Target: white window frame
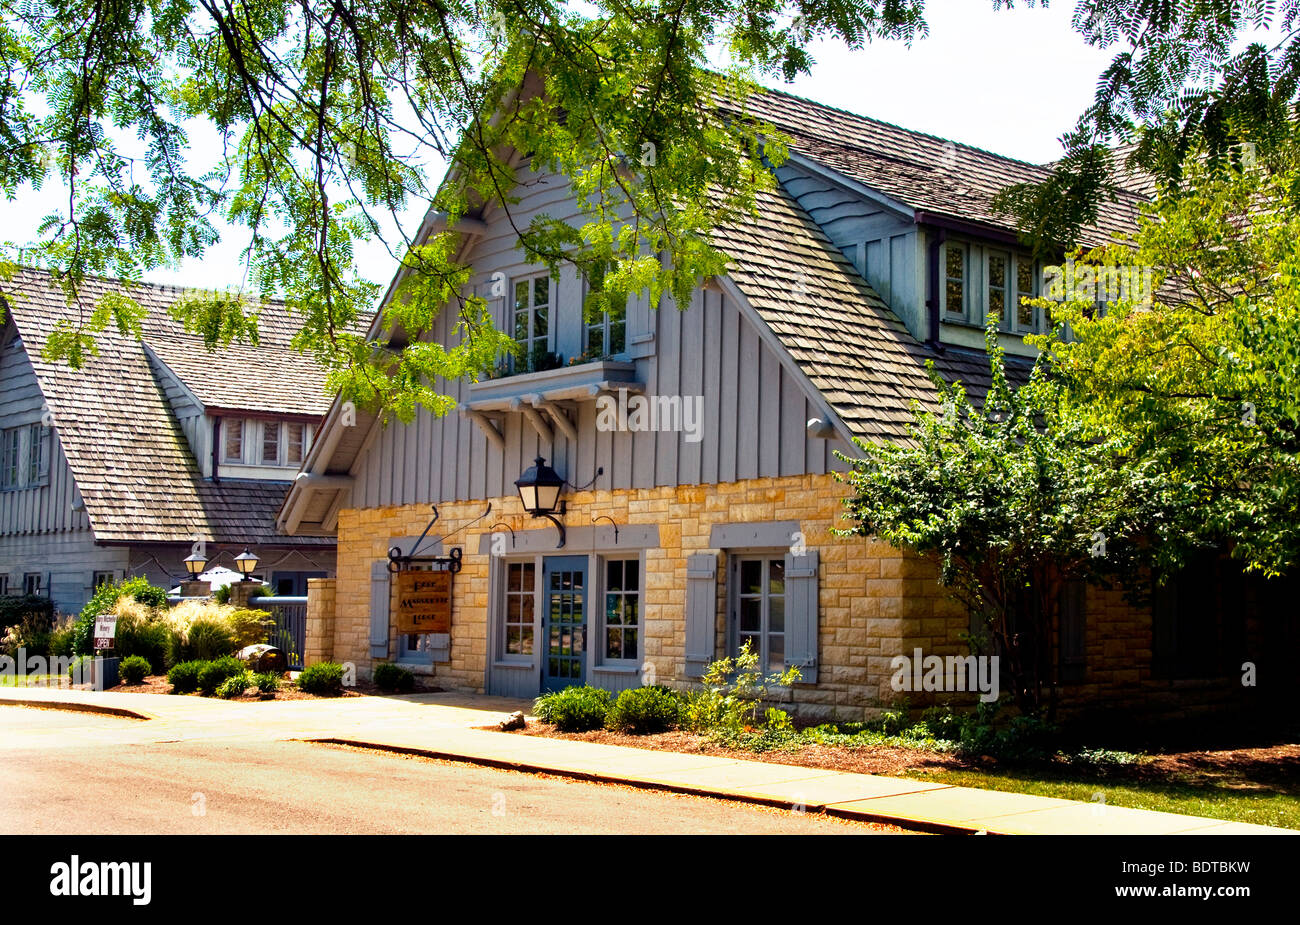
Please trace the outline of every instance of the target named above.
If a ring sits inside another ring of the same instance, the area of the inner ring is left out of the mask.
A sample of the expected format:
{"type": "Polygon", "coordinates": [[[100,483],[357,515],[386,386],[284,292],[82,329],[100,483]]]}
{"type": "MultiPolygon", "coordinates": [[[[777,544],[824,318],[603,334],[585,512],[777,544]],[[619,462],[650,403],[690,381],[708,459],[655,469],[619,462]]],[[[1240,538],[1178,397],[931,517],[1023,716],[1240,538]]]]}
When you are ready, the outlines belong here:
{"type": "Polygon", "coordinates": [[[1009,293],[1014,293],[1011,310],[1007,314],[1005,329],[1012,333],[1020,334],[1037,333],[1041,328],[1041,309],[1033,307],[1031,321],[1028,326],[1021,325],[1019,319],[1020,299],[1027,295],[1032,298],[1036,298],[1041,290],[1041,281],[1035,260],[1023,254],[1014,253],[1009,270],[1008,283],[1009,293]],[[1022,263],[1029,263],[1033,280],[1032,289],[1028,294],[1019,290],[1019,273],[1022,263]]]}
{"type": "Polygon", "coordinates": [[[593,622],[589,613],[589,623],[594,623],[599,642],[597,665],[605,667],[638,667],[645,662],[645,563],[643,555],[611,556],[597,557],[598,576],[596,593],[593,598],[599,602],[599,610],[593,622]],[[617,594],[625,599],[634,597],[637,607],[635,624],[618,624],[616,628],[625,633],[630,630],[635,633],[637,652],[635,657],[611,657],[608,653],[608,630],[612,627],[606,622],[608,613],[608,598],[611,593],[617,594]],[[636,588],[610,592],[608,588],[608,566],[615,562],[636,564],[637,570],[636,588]]]}
{"type": "Polygon", "coordinates": [[[300,421],[283,421],[282,425],[281,440],[281,458],[285,467],[300,467],[310,451],[312,436],[312,427],[309,423],[300,421]],[[293,426],[298,426],[302,428],[302,440],[299,461],[290,461],[288,457],[290,443],[289,439],[290,431],[293,426]]]}
{"type": "Polygon", "coordinates": [[[26,467],[24,475],[24,484],[29,487],[42,486],[48,483],[50,456],[49,450],[51,430],[40,422],[27,425],[27,443],[23,457],[26,467]]]}
{"type": "Polygon", "coordinates": [[[999,326],[1006,329],[1010,312],[1010,305],[1014,290],[1012,273],[1014,265],[1011,253],[991,248],[985,248],[984,257],[984,278],[983,295],[984,319],[986,320],[994,310],[991,297],[995,289],[1001,289],[1003,300],[1003,306],[999,316],[999,326]],[[1004,262],[1003,287],[994,286],[992,278],[992,265],[995,258],[1001,258],[1004,262]]]}
{"type": "Polygon", "coordinates": [[[0,489],[12,490],[22,487],[22,427],[12,427],[0,430],[0,489]]]}
{"type": "Polygon", "coordinates": [[[256,464],[260,466],[281,467],[284,455],[283,446],[284,429],[281,422],[268,420],[259,421],[256,429],[257,437],[255,444],[256,454],[256,464]],[[274,434],[276,451],[274,457],[268,461],[265,455],[265,443],[268,433],[274,434]]]}
{"type": "Polygon", "coordinates": [[[547,352],[551,352],[550,344],[554,342],[555,330],[556,282],[547,271],[514,277],[511,281],[509,314],[511,335],[523,349],[523,355],[514,362],[526,367],[537,344],[541,343],[547,352]],[[517,336],[517,317],[522,310],[518,307],[518,288],[520,284],[527,284],[527,303],[528,331],[526,338],[521,341],[517,336]],[[547,301],[543,304],[536,304],[536,282],[542,279],[547,281],[547,301]],[[536,332],[537,309],[545,309],[547,318],[546,333],[540,336],[536,332]]]}
{"type": "Polygon", "coordinates": [[[970,321],[972,299],[971,294],[970,252],[969,245],[961,241],[946,240],[941,246],[942,271],[940,275],[940,283],[941,315],[949,320],[960,321],[970,321]],[[962,275],[960,279],[962,283],[963,304],[956,312],[948,305],[948,283],[958,278],[950,276],[948,260],[951,249],[958,249],[961,254],[962,275]]]}
{"type": "Polygon", "coordinates": [[[751,632],[741,632],[741,600],[754,597],[741,591],[740,578],[743,562],[762,561],[762,589],[759,595],[760,605],[760,626],[757,634],[760,640],[759,670],[764,674],[783,672],[789,664],[789,610],[786,606],[787,596],[784,572],[786,550],[738,550],[729,555],[729,570],[727,583],[728,619],[728,654],[733,657],[740,653],[742,635],[756,635],[751,632]],[[779,634],[782,638],[782,664],[774,667],[771,662],[770,644],[773,633],[771,629],[771,565],[772,561],[780,561],[782,568],[782,628],[779,634]]]}
{"type": "Polygon", "coordinates": [[[243,464],[247,453],[249,430],[247,418],[223,418],[220,437],[221,442],[220,457],[222,463],[231,464],[243,464]],[[233,457],[228,454],[230,434],[232,426],[237,426],[240,433],[240,453],[238,457],[233,457]]]}
{"type": "Polygon", "coordinates": [[[38,572],[34,573],[27,572],[23,576],[23,588],[24,596],[34,595],[38,596],[43,593],[43,573],[38,572]]]}

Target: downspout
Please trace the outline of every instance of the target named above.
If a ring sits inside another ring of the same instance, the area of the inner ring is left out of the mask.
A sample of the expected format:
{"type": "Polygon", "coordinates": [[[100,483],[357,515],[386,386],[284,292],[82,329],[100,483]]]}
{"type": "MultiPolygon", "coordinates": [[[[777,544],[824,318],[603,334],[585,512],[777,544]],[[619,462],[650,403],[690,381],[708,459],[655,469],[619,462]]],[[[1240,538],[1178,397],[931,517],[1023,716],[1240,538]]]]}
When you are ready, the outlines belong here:
{"type": "Polygon", "coordinates": [[[213,421],[211,457],[211,477],[213,482],[219,484],[220,480],[218,467],[221,423],[221,416],[214,416],[213,421]]]}
{"type": "Polygon", "coordinates": [[[942,227],[931,226],[928,257],[929,294],[926,302],[928,319],[927,323],[928,333],[926,345],[937,353],[944,353],[940,338],[940,273],[939,269],[940,249],[947,237],[947,230],[942,227]]]}

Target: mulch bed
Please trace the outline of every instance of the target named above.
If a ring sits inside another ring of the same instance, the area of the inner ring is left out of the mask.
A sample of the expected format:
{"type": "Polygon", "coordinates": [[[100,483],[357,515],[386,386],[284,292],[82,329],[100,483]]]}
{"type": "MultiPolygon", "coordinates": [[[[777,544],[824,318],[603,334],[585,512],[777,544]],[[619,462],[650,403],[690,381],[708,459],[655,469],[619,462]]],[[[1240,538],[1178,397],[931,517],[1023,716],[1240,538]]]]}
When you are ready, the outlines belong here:
{"type": "MultiPolygon", "coordinates": [[[[757,752],[725,747],[700,734],[680,731],[641,736],[599,730],[582,733],[565,733],[548,724],[531,722],[516,734],[548,737],[662,751],[673,751],[839,771],[890,776],[914,776],[933,771],[956,770],[995,770],[1005,765],[989,757],[970,758],[903,747],[879,746],[855,747],[807,745],[794,749],[757,752]]],[[[1064,773],[1103,776],[1108,779],[1167,783],[1174,780],[1192,785],[1300,795],[1300,744],[1278,744],[1261,747],[1171,752],[1150,755],[1138,764],[1091,769],[1060,765],[1047,766],[1064,773]]]]}

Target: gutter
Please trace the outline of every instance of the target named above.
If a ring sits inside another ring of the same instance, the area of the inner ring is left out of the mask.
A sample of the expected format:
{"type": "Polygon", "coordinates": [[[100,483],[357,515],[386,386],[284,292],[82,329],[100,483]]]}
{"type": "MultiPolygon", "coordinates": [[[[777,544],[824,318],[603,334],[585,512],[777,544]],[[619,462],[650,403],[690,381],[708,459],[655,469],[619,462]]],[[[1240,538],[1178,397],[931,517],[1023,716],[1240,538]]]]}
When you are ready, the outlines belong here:
{"type": "Polygon", "coordinates": [[[219,467],[219,453],[221,425],[222,416],[214,415],[213,420],[211,457],[212,480],[214,484],[220,484],[219,467]]]}

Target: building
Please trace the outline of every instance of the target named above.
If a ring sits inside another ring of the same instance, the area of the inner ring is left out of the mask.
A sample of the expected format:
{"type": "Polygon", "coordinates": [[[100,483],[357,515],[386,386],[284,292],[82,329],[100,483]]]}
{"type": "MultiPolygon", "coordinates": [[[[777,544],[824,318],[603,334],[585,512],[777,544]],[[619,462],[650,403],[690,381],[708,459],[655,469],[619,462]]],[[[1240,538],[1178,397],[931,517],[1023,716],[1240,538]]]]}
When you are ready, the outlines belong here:
{"type": "Polygon", "coordinates": [[[79,323],[102,294],[119,284],[88,279],[76,305],[43,272],[21,270],[0,286],[6,315],[0,334],[0,593],[38,593],[50,596],[59,612],[77,612],[100,582],[141,575],[168,589],[187,576],[183,560],[198,548],[210,564],[234,567],[233,558],[248,546],[260,560],[257,574],[285,594],[305,594],[307,578],[334,575],[335,542],[327,537],[287,537],[275,531],[275,514],[303,457],[310,451],[328,403],[322,370],[288,346],[295,324],[283,305],[267,304],[259,314],[260,345],[233,344],[210,351],[167,312],[183,290],[160,286],[135,286],[129,293],[146,311],[139,340],[110,328],[95,336],[98,353],[80,369],[42,359],[42,350],[57,322],[79,323]]]}
{"type": "MultiPolygon", "coordinates": [[[[490,207],[460,223],[461,259],[472,264],[479,293],[490,294],[493,279],[509,284],[493,304],[498,325],[514,330],[525,351],[558,354],[559,365],[468,383],[437,383],[459,402],[459,413],[389,425],[336,401],[279,516],[280,527],[295,536],[338,537],[339,578],[313,583],[307,658],[352,661],[364,672],[383,660],[399,662],[449,688],[519,696],[585,681],[614,691],[648,682],[689,685],[709,662],[751,640],[769,671],[795,664],[803,675],[789,696],[803,715],[853,718],[894,699],[892,659],[901,654],[966,655],[969,618],[938,586],[931,563],[880,542],[834,537],[847,487],[835,478],[859,440],[903,440],[914,402],[933,402],[925,361],[977,391],[987,368],[982,339],[986,314],[1039,293],[1044,274],[989,203],[1007,183],[1044,177],[1047,170],[772,91],[748,104],[793,137],[792,154],[753,220],[715,233],[734,263],[726,276],[704,282],[687,306],[630,304],[626,316],[587,324],[582,317],[584,282],[570,266],[554,278],[524,260],[504,213],[490,207]],[[563,509],[546,518],[525,513],[515,481],[534,478],[558,472],[563,509]],[[458,568],[450,577],[450,620],[429,600],[448,588],[429,579],[427,624],[401,570],[458,568]]],[[[1227,617],[1202,595],[1165,596],[1152,610],[1134,611],[1116,592],[1074,587],[1054,639],[1062,681],[1076,686],[1072,701],[1173,711],[1234,701],[1242,690],[1232,660],[1271,631],[1254,616],[1227,617]]],[[[541,211],[563,220],[577,213],[563,178],[535,174],[521,156],[516,224],[541,211]]],[[[1004,311],[1002,344],[1026,366],[1032,351],[1020,338],[1045,324],[1038,310],[1004,311]]],[[[1085,238],[1096,244],[1132,227],[1139,195],[1125,196],[1085,238]]]]}

